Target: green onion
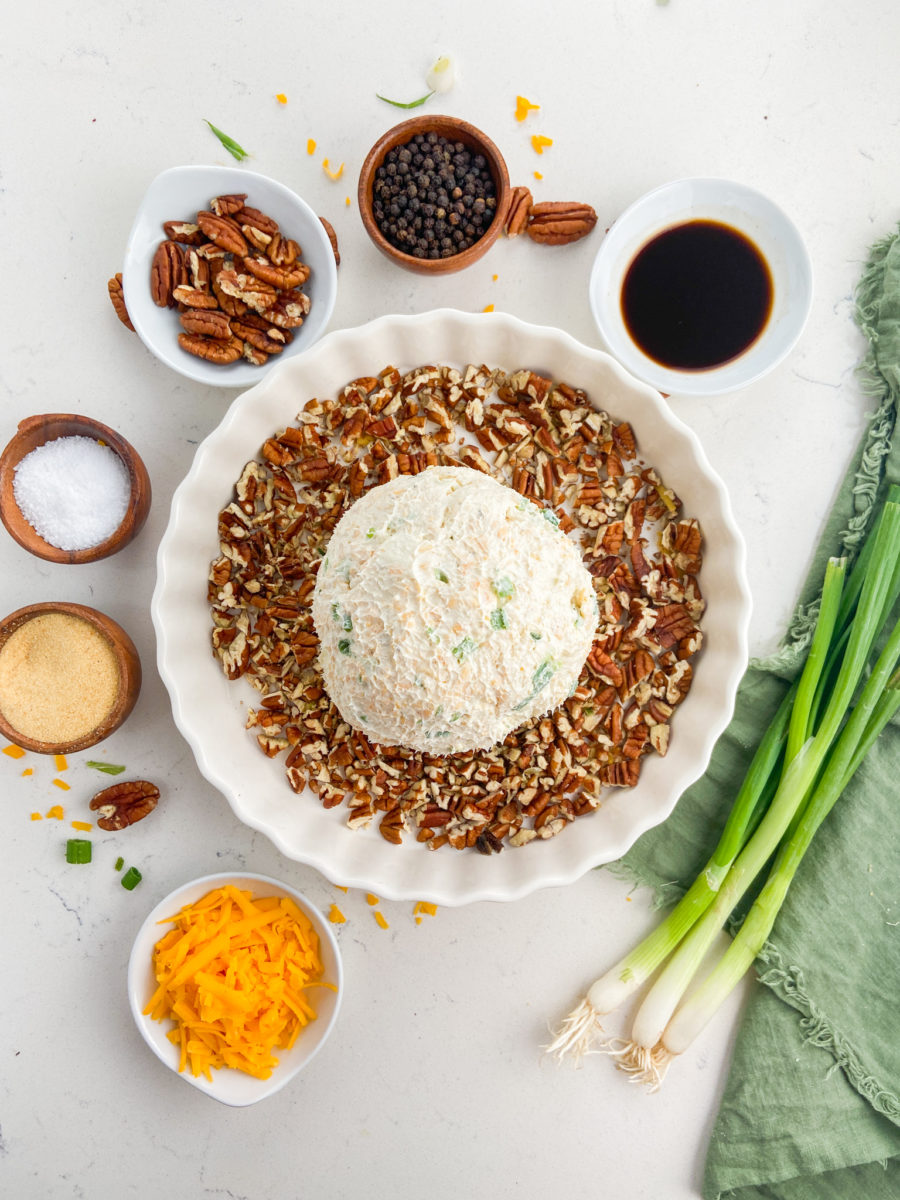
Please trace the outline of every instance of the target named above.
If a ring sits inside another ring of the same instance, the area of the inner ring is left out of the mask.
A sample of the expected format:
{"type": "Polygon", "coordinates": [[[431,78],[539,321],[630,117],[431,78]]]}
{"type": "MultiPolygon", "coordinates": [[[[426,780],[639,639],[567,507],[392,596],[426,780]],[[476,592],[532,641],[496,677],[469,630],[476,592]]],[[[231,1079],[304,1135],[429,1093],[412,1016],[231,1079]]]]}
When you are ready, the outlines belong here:
{"type": "Polygon", "coordinates": [[[492,589],[500,602],[502,604],[510,600],[514,595],[515,587],[509,577],[503,576],[496,580],[492,585],[492,589]]]}
{"type": "Polygon", "coordinates": [[[492,611],[490,615],[490,623],[492,628],[499,630],[507,630],[509,627],[508,619],[502,607],[492,611]]]}
{"type": "Polygon", "coordinates": [[[110,775],[116,775],[125,771],[126,767],[123,765],[111,764],[93,760],[88,760],[85,765],[89,767],[110,775]]]}
{"type": "Polygon", "coordinates": [[[121,871],[124,864],[124,858],[120,856],[115,860],[114,868],[117,872],[121,871]]]}
{"type": "Polygon", "coordinates": [[[125,889],[131,891],[135,889],[142,879],[142,874],[136,867],[130,867],[122,877],[121,884],[125,889]]]}
{"type": "Polygon", "coordinates": [[[206,119],[206,123],[214,134],[219,140],[225,149],[238,161],[242,161],[250,155],[233,139],[215,126],[206,119]]]}
{"type": "Polygon", "coordinates": [[[900,707],[900,620],[890,633],[885,648],[860,689],[876,642],[900,592],[900,489],[893,488],[846,584],[844,560],[833,559],[827,564],[816,628],[802,674],[787,693],[755,753],[716,849],[681,901],[642,943],[601,977],[565,1021],[549,1049],[558,1056],[582,1057],[602,1031],[601,1020],[667,963],[638,1010],[629,1043],[607,1048],[632,1075],[657,1087],[673,1056],[684,1051],[748,968],[768,937],[796,868],[814,834],[888,721],[900,707]],[[777,852],[769,877],[733,943],[699,989],[684,1001],[684,993],[734,908],[777,852]]]}
{"type": "Polygon", "coordinates": [[[477,647],[472,637],[466,636],[456,646],[452,648],[451,653],[458,663],[462,663],[466,657],[474,651],[477,647]]]}
{"type": "Polygon", "coordinates": [[[351,644],[350,639],[340,639],[337,644],[339,652],[343,655],[348,656],[351,654],[351,644]]]}
{"type": "Polygon", "coordinates": [[[418,107],[422,105],[434,94],[434,90],[431,90],[423,96],[411,102],[398,102],[376,93],[376,97],[386,103],[395,107],[403,109],[410,109],[418,107]]]}
{"type": "Polygon", "coordinates": [[[434,572],[435,577],[442,583],[449,583],[449,579],[447,575],[443,570],[439,569],[435,569],[434,572]]]}
{"type": "Polygon", "coordinates": [[[544,519],[555,528],[559,529],[560,523],[560,519],[552,509],[548,508],[543,508],[540,513],[544,519]]]}
{"type": "Polygon", "coordinates": [[[89,864],[92,860],[92,843],[86,839],[68,839],[66,846],[66,862],[72,864],[89,864]]]}

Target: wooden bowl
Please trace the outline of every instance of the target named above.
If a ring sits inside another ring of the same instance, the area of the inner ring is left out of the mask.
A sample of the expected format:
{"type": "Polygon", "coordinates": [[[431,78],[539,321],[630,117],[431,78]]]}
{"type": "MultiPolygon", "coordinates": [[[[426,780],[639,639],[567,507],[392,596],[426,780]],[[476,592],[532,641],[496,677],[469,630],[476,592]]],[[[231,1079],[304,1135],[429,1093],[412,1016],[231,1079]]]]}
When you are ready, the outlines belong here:
{"type": "Polygon", "coordinates": [[[358,206],[366,231],[375,245],[388,259],[407,270],[426,275],[441,275],[462,270],[481,258],[496,240],[502,230],[510,192],[508,172],[504,159],[493,142],[473,125],[453,117],[438,115],[420,115],[397,125],[381,136],[368,153],[360,172],[358,187],[358,206]],[[447,258],[421,259],[399,250],[388,241],[379,228],[373,213],[373,189],[376,171],[390,150],[409,141],[414,135],[433,132],[449,140],[458,141],[485,157],[495,186],[497,203],[494,218],[483,236],[469,248],[447,258]]]}
{"type": "Polygon", "coordinates": [[[17,431],[0,456],[0,519],[14,539],[29,552],[43,559],[58,563],[84,563],[97,561],[117,552],[137,535],[147,518],[151,501],[151,485],[145,465],[133,447],[120,435],[99,421],[77,414],[46,414],[28,417],[20,423],[17,431]],[[39,535],[20,511],[14,496],[14,474],[19,462],[29,453],[45,443],[67,436],[83,436],[103,442],[119,456],[129,476],[131,492],[125,515],[119,527],[105,540],[86,549],[66,550],[54,546],[39,535]]]}
{"type": "Polygon", "coordinates": [[[89,732],[73,740],[54,744],[41,741],[22,734],[11,725],[0,710],[0,732],[10,741],[24,749],[46,754],[66,754],[80,751],[105,739],[121,725],[132,711],[139,695],[142,675],[140,660],[135,646],[128,634],[111,618],[92,608],[78,604],[63,602],[43,602],[21,608],[0,620],[0,650],[12,634],[25,623],[38,616],[59,613],[83,619],[104,637],[114,654],[118,668],[118,689],[115,702],[101,722],[89,732]]]}

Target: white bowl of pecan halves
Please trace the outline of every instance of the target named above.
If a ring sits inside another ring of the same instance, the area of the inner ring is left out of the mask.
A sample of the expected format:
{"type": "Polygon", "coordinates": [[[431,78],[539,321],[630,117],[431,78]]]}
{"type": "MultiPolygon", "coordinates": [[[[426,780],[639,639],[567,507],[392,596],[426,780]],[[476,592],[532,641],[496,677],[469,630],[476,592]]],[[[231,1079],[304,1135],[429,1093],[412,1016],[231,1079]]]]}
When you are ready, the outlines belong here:
{"type": "Polygon", "coordinates": [[[121,280],[127,317],[148,349],[174,370],[196,381],[215,386],[243,388],[257,382],[269,364],[303,352],[323,334],[333,310],[337,287],[335,254],[324,225],[308,204],[284,185],[259,174],[237,168],[183,165],[163,172],[150,185],[139,208],[127,245],[121,280]]]}

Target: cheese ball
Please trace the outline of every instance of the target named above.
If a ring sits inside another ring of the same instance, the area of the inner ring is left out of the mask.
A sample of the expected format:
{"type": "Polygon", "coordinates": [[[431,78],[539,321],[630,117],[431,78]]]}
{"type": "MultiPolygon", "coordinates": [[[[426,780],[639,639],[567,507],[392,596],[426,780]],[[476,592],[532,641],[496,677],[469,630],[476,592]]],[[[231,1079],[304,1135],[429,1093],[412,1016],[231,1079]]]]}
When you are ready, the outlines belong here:
{"type": "Polygon", "coordinates": [[[557,518],[485,474],[463,467],[435,467],[372,488],[344,514],[334,531],[317,577],[312,613],[320,644],[319,665],[327,692],[345,720],[375,743],[403,746],[437,755],[491,747],[519,726],[557,707],[574,689],[598,628],[598,607],[591,578],[574,543],[559,530],[557,518]]]}

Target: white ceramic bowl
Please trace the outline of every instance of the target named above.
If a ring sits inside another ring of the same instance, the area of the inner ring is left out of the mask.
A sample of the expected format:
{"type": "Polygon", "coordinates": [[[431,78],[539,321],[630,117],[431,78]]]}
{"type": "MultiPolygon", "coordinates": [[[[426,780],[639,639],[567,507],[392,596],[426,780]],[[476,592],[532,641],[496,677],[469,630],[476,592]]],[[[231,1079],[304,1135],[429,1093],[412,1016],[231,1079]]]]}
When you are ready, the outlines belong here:
{"type": "Polygon", "coordinates": [[[154,1054],[183,1080],[215,1099],[232,1107],[248,1106],[277,1092],[307,1066],[326,1041],[336,1021],[343,997],[343,977],[341,956],[330,924],[304,896],[291,886],[264,875],[223,873],[204,876],[178,887],[155,906],[138,930],[129,959],[127,985],[130,1008],[139,1031],[154,1054]],[[171,1022],[154,1020],[142,1012],[157,986],[152,967],[153,947],[171,926],[159,924],[176,915],[183,906],[195,902],[208,892],[227,883],[257,896],[273,895],[290,897],[309,919],[319,938],[324,980],[337,985],[336,993],[327,988],[314,988],[317,1018],[306,1027],[289,1050],[276,1051],[279,1063],[267,1080],[260,1080],[235,1069],[223,1068],[212,1071],[212,1081],[192,1075],[189,1069],[178,1073],[179,1050],[165,1035],[173,1026],[171,1022]]]}
{"type": "Polygon", "coordinates": [[[783,360],[799,339],[809,314],[812,298],[812,268],[802,237],[788,216],[770,199],[748,186],[723,180],[698,178],[670,182],[644,195],[621,214],[606,235],[596,256],[589,284],[590,306],[604,345],[629,371],[667,394],[705,396],[723,394],[740,389],[761,378],[783,360]],[[770,266],[774,288],[772,311],[762,333],[742,354],[720,366],[696,370],[671,370],[645,355],[628,333],[621,311],[621,291],[624,277],[637,252],[653,238],[672,226],[696,219],[716,220],[734,227],[756,244],[770,266]]]}
{"type": "Polygon", "coordinates": [[[140,205],[127,244],[122,272],[125,304],[136,331],[148,349],[175,371],[198,382],[214,386],[246,389],[259,381],[279,359],[292,358],[306,351],[323,333],[331,317],[337,293],[337,274],[333,251],[320,219],[305,201],[279,182],[239,167],[183,166],[166,170],[152,181],[140,205]],[[165,238],[162,223],[172,220],[194,221],[197,212],[208,208],[212,197],[237,192],[247,193],[247,204],[273,217],[287,236],[298,242],[311,274],[303,289],[311,299],[311,311],[281,355],[273,356],[260,367],[241,359],[229,365],[216,365],[183,351],[176,340],[182,330],[176,310],[156,307],[150,295],[150,268],[157,246],[165,238]]]}
{"type": "Polygon", "coordinates": [[[714,742],[730,719],[737,685],[746,664],[750,607],[742,539],[734,523],[727,495],[695,436],[651,388],[634,380],[609,355],[587,348],[558,330],[530,325],[503,314],[471,314],[440,310],[416,316],[382,318],[359,328],[332,333],[303,357],[286,363],[233,403],[217,429],[198,448],[192,469],[175,494],[168,528],[160,544],[152,613],[157,635],[159,669],[170,693],[175,721],[192,747],[200,770],[226,796],[240,819],[267,834],[286,856],[314,865],[335,883],[362,888],[391,899],[429,900],[443,904],[515,899],[541,887],[569,883],[592,867],[619,858],[640,833],[667,817],[681,792],[705,770],[714,742]],[[283,760],[266,758],[244,728],[246,705],[259,702],[249,683],[229,684],[210,650],[210,618],[206,601],[207,564],[218,554],[217,513],[231,499],[233,483],[267,437],[291,422],[307,397],[332,397],[345,382],[392,364],[404,370],[426,362],[464,365],[471,362],[511,369],[524,366],[586,388],[595,404],[632,423],[641,453],[683,499],[685,512],[700,518],[707,543],[700,583],[709,606],[703,625],[707,637],[690,694],[674,718],[668,756],[646,758],[638,785],[632,790],[610,789],[597,813],[580,818],[560,836],[490,856],[446,849],[432,853],[408,835],[401,846],[389,845],[375,828],[348,830],[346,806],[326,810],[312,794],[295,795],[285,781],[283,760]]]}

